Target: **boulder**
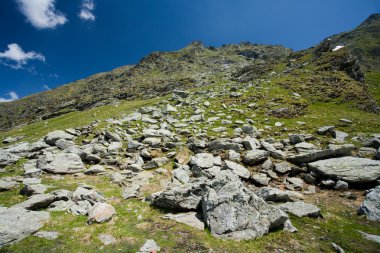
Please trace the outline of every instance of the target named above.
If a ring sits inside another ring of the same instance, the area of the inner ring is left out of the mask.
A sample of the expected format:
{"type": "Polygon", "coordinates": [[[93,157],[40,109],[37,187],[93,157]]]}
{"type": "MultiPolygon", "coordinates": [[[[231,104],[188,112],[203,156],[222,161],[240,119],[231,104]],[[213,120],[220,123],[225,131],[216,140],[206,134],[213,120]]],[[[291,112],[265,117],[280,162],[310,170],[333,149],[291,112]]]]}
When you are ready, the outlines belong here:
{"type": "Polygon", "coordinates": [[[247,152],[243,159],[243,163],[247,165],[255,165],[266,160],[268,158],[269,154],[269,152],[268,151],[260,150],[250,150],[252,151],[247,151],[247,152]]]}
{"type": "Polygon", "coordinates": [[[133,184],[123,189],[123,191],[122,195],[124,199],[135,198],[137,197],[139,190],[141,186],[137,184],[133,184]]]}
{"type": "Polygon", "coordinates": [[[321,160],[316,162],[310,163],[308,165],[313,171],[325,177],[333,178],[338,179],[345,181],[349,183],[363,183],[375,181],[380,177],[380,161],[373,160],[364,158],[350,157],[344,157],[340,158],[334,158],[325,160],[321,160]]]}
{"type": "Polygon", "coordinates": [[[203,169],[205,169],[213,167],[214,163],[214,158],[212,154],[208,153],[199,153],[192,157],[190,163],[203,169]]]}
{"type": "Polygon", "coordinates": [[[380,221],[380,186],[377,186],[369,192],[366,196],[364,201],[361,205],[358,211],[358,214],[365,215],[370,220],[376,221],[380,221]]]}
{"type": "Polygon", "coordinates": [[[2,180],[0,178],[0,192],[2,191],[6,191],[10,190],[16,186],[18,185],[17,182],[12,181],[8,181],[2,180]]]}
{"type": "Polygon", "coordinates": [[[201,200],[206,190],[206,178],[200,178],[183,185],[179,185],[173,184],[168,186],[164,191],[154,194],[151,204],[159,207],[166,208],[174,210],[197,210],[200,206],[201,200]]]}
{"type": "Polygon", "coordinates": [[[114,215],[116,212],[115,208],[111,205],[106,203],[96,203],[89,211],[87,223],[89,224],[96,223],[103,223],[111,220],[114,215]]]}
{"type": "Polygon", "coordinates": [[[245,187],[239,179],[231,172],[220,176],[213,180],[210,187],[207,188],[206,193],[202,200],[202,209],[206,225],[214,236],[228,239],[241,240],[248,240],[263,236],[272,230],[283,226],[288,217],[284,212],[268,204],[245,187]]]}
{"type": "Polygon", "coordinates": [[[208,148],[208,149],[210,152],[220,150],[234,150],[238,152],[242,149],[242,145],[237,143],[231,142],[230,140],[224,139],[218,139],[220,140],[215,140],[209,143],[208,148]]]}
{"type": "Polygon", "coordinates": [[[83,171],[86,169],[81,159],[78,155],[71,153],[60,153],[56,154],[50,153],[46,153],[46,154],[38,157],[37,162],[37,168],[50,173],[57,174],[71,174],[83,171]]]}
{"type": "Polygon", "coordinates": [[[86,170],[85,169],[84,174],[91,175],[97,174],[100,173],[106,172],[106,169],[101,165],[94,165],[92,166],[86,170]]]}
{"type": "Polygon", "coordinates": [[[17,162],[20,158],[20,157],[14,154],[7,151],[1,150],[0,148],[0,168],[7,167],[5,166],[11,165],[17,162]]]}
{"type": "Polygon", "coordinates": [[[267,174],[261,173],[256,173],[258,174],[254,174],[251,178],[253,182],[257,185],[262,186],[267,186],[269,183],[271,179],[271,178],[266,175],[267,174]]]}
{"type": "Polygon", "coordinates": [[[72,140],[76,137],[75,136],[68,133],[64,131],[60,130],[56,130],[56,131],[51,132],[46,135],[44,139],[45,142],[50,145],[54,146],[57,140],[61,139],[66,140],[72,140]]]}
{"type": "Polygon", "coordinates": [[[50,219],[50,215],[48,212],[40,211],[29,211],[22,208],[13,208],[0,207],[0,248],[7,245],[14,243],[34,233],[43,227],[43,223],[48,221],[50,219]]]}
{"type": "Polygon", "coordinates": [[[243,166],[237,163],[230,161],[226,160],[223,166],[222,165],[222,169],[226,170],[230,170],[235,174],[242,178],[247,179],[250,177],[250,172],[243,166]]]}
{"type": "Polygon", "coordinates": [[[82,187],[78,187],[73,193],[72,196],[72,200],[76,202],[80,201],[84,201],[84,200],[88,201],[93,205],[98,202],[104,202],[105,200],[105,198],[99,193],[92,189],[87,189],[82,187]]]}

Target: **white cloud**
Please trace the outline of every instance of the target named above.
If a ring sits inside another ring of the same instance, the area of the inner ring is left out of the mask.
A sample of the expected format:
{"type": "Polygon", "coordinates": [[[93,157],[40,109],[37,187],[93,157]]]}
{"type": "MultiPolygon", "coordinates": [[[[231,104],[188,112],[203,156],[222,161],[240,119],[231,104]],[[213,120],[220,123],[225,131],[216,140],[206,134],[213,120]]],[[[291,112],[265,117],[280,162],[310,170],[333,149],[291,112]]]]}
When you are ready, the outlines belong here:
{"type": "Polygon", "coordinates": [[[47,85],[43,85],[43,88],[47,90],[51,90],[51,88],[47,85]]]}
{"type": "Polygon", "coordinates": [[[82,0],[82,2],[80,12],[78,16],[82,19],[88,21],[93,21],[95,20],[95,16],[93,13],[93,11],[95,8],[94,0],[82,0]]]}
{"type": "Polygon", "coordinates": [[[0,97],[0,102],[9,102],[19,99],[19,96],[13,91],[9,92],[7,95],[11,98],[4,98],[0,97]]]}
{"type": "Polygon", "coordinates": [[[55,0],[16,0],[18,3],[21,11],[26,17],[28,22],[29,22],[35,27],[40,29],[49,28],[55,28],[56,26],[65,24],[68,21],[63,13],[55,9],[55,0]]]}
{"type": "Polygon", "coordinates": [[[13,68],[16,69],[24,68],[22,67],[27,64],[28,61],[33,60],[38,60],[44,62],[45,62],[45,57],[41,54],[34,51],[26,52],[17,44],[13,43],[8,45],[8,49],[3,52],[0,52],[0,63],[13,68]]]}

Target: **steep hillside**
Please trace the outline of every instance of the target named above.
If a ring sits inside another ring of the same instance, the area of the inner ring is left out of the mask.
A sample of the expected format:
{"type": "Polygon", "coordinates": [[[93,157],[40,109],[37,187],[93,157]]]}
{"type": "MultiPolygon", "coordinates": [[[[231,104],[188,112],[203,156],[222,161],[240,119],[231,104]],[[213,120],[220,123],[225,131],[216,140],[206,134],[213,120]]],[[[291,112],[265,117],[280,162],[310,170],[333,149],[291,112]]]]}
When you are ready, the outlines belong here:
{"type": "Polygon", "coordinates": [[[166,94],[176,88],[186,89],[218,82],[222,79],[228,78],[230,73],[255,61],[280,61],[284,59],[290,54],[291,50],[280,46],[270,46],[245,43],[237,45],[226,45],[220,48],[211,47],[207,48],[197,41],[187,47],[176,52],[155,52],[142,59],[138,64],[119,68],[109,72],[97,74],[85,79],[76,81],[53,90],[37,94],[9,103],[0,103],[0,129],[9,129],[17,125],[40,119],[45,119],[58,116],[73,111],[87,109],[98,106],[111,103],[118,99],[127,99],[150,98],[166,94]]]}

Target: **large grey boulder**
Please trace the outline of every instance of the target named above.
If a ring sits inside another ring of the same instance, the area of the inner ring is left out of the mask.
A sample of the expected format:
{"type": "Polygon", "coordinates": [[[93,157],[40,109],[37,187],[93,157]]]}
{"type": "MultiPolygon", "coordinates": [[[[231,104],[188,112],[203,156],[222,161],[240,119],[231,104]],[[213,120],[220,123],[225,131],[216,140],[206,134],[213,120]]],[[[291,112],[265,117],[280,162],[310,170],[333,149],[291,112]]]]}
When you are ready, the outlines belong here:
{"type": "Polygon", "coordinates": [[[235,174],[234,176],[231,172],[220,175],[211,184],[202,200],[202,207],[205,223],[214,236],[228,239],[241,240],[248,240],[260,237],[270,232],[270,230],[278,228],[284,225],[288,217],[285,213],[267,203],[245,187],[235,174]]]}
{"type": "Polygon", "coordinates": [[[380,161],[373,160],[364,158],[350,157],[344,157],[340,158],[334,158],[325,160],[321,160],[316,162],[310,163],[308,165],[312,170],[326,177],[338,179],[345,181],[349,183],[364,183],[373,181],[377,180],[380,176],[380,161]]]}
{"type": "Polygon", "coordinates": [[[0,207],[0,248],[6,245],[14,243],[30,235],[38,230],[43,227],[43,223],[50,219],[50,215],[48,212],[38,211],[29,211],[22,208],[13,208],[0,207]]]}
{"type": "Polygon", "coordinates": [[[52,132],[51,132],[46,135],[44,141],[48,144],[54,146],[57,140],[61,139],[68,140],[72,140],[76,137],[75,136],[61,130],[57,130],[52,132]]]}
{"type": "Polygon", "coordinates": [[[324,159],[346,156],[350,156],[352,151],[355,149],[355,146],[351,144],[347,144],[343,145],[329,145],[328,149],[322,150],[312,150],[309,152],[299,154],[287,157],[287,160],[292,163],[297,164],[311,163],[312,162],[324,159]]]}
{"type": "Polygon", "coordinates": [[[377,186],[369,192],[366,196],[364,201],[361,205],[358,211],[358,214],[366,215],[369,220],[378,221],[380,221],[380,186],[377,186]]]}
{"type": "Polygon", "coordinates": [[[46,153],[46,154],[38,157],[37,162],[37,168],[50,173],[57,174],[71,174],[83,171],[86,169],[81,159],[78,155],[71,153],[60,153],[56,154],[50,153],[46,153]]]}
{"type": "Polygon", "coordinates": [[[298,217],[312,217],[316,218],[321,217],[320,210],[319,208],[314,205],[306,203],[301,201],[296,201],[298,202],[289,202],[281,204],[277,206],[275,206],[279,208],[285,212],[290,213],[298,217]]]}
{"type": "Polygon", "coordinates": [[[173,184],[168,186],[164,191],[154,194],[151,204],[155,206],[172,209],[173,210],[195,210],[199,208],[201,200],[206,191],[206,185],[207,179],[202,177],[186,184],[182,185],[173,184]]]}

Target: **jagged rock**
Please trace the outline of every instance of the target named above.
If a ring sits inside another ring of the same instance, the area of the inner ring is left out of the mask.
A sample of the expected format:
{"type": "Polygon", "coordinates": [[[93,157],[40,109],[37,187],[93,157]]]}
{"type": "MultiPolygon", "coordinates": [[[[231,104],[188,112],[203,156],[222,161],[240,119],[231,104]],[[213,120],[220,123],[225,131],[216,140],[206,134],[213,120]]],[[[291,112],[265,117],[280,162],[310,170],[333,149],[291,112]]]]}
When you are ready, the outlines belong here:
{"type": "Polygon", "coordinates": [[[6,245],[17,242],[22,239],[32,234],[42,228],[44,222],[46,222],[50,219],[50,215],[48,212],[38,211],[29,211],[22,208],[13,208],[15,207],[8,208],[4,207],[0,207],[0,248],[6,245]]]}
{"type": "Polygon", "coordinates": [[[226,160],[224,166],[223,164],[222,169],[229,170],[230,170],[235,174],[242,178],[247,179],[250,177],[250,172],[243,166],[237,163],[230,161],[226,160]]]}
{"type": "Polygon", "coordinates": [[[21,195],[30,196],[37,194],[44,194],[47,189],[47,186],[40,184],[36,184],[34,185],[25,185],[20,191],[20,193],[21,195]]]}
{"type": "Polygon", "coordinates": [[[87,215],[92,207],[91,203],[89,201],[85,200],[80,200],[82,201],[78,201],[75,203],[71,203],[73,204],[69,205],[69,211],[75,215],[87,215]]]}
{"type": "Polygon", "coordinates": [[[0,168],[5,167],[9,165],[11,165],[17,162],[20,158],[20,157],[16,155],[0,149],[0,168]]]}
{"type": "Polygon", "coordinates": [[[284,191],[280,190],[276,188],[268,187],[262,187],[258,191],[254,192],[260,197],[266,201],[279,202],[293,202],[299,200],[303,200],[304,196],[300,193],[286,190],[284,191]]]}
{"type": "Polygon", "coordinates": [[[124,199],[135,198],[137,197],[138,193],[139,190],[141,186],[137,184],[133,184],[125,188],[124,189],[122,195],[124,199]]]}
{"type": "Polygon", "coordinates": [[[276,163],[274,168],[274,172],[275,171],[281,174],[284,174],[291,171],[292,169],[289,163],[285,162],[280,162],[282,163],[276,163]]]}
{"type": "Polygon", "coordinates": [[[115,208],[111,205],[106,203],[96,203],[89,211],[87,223],[90,224],[95,223],[93,222],[99,223],[103,223],[111,220],[114,215],[116,212],[115,208]]]}
{"type": "Polygon", "coordinates": [[[163,191],[153,195],[152,205],[160,207],[167,208],[174,210],[195,210],[200,207],[200,203],[202,198],[205,193],[206,183],[207,179],[203,178],[199,178],[192,182],[182,185],[171,185],[163,191]]]}
{"type": "Polygon", "coordinates": [[[65,132],[66,131],[58,130],[56,131],[55,131],[48,133],[45,137],[44,141],[48,144],[54,146],[57,140],[61,139],[66,140],[72,140],[76,137],[75,136],[65,132]]]}
{"type": "Polygon", "coordinates": [[[246,137],[243,141],[242,143],[245,149],[248,150],[254,150],[260,147],[260,143],[254,138],[248,137],[246,137]]]}
{"type": "Polygon", "coordinates": [[[304,202],[299,201],[295,202],[289,202],[281,204],[276,206],[285,212],[290,213],[298,217],[312,217],[317,218],[321,216],[319,208],[311,204],[306,203],[304,202]]]}
{"type": "Polygon", "coordinates": [[[66,150],[73,149],[75,145],[74,142],[63,139],[58,139],[55,143],[54,145],[61,150],[66,150]]]}
{"type": "Polygon", "coordinates": [[[104,202],[105,200],[105,198],[99,193],[92,189],[90,190],[82,187],[78,187],[73,193],[72,196],[72,200],[76,202],[85,200],[89,201],[92,205],[98,202],[104,202]]]}
{"type": "Polygon", "coordinates": [[[293,145],[304,142],[304,137],[302,135],[296,134],[290,134],[289,136],[289,140],[290,144],[294,144],[293,145]]]}
{"type": "Polygon", "coordinates": [[[245,187],[239,179],[230,172],[215,179],[207,189],[206,193],[202,201],[202,208],[206,225],[214,236],[230,239],[241,240],[248,240],[263,236],[271,230],[282,226],[288,218],[287,215],[278,209],[268,204],[245,187]]]}
{"type": "Polygon", "coordinates": [[[160,167],[164,165],[169,161],[168,158],[164,157],[158,157],[160,158],[155,158],[150,161],[143,166],[143,169],[149,170],[147,169],[152,169],[160,167]]]}
{"type": "Polygon", "coordinates": [[[261,186],[267,186],[269,183],[271,179],[271,178],[266,175],[267,174],[261,173],[256,173],[258,174],[254,174],[251,178],[254,183],[261,186]]]}
{"type": "Polygon", "coordinates": [[[261,169],[265,171],[269,171],[272,170],[273,166],[274,166],[270,158],[269,158],[261,165],[261,169]]]}
{"type": "Polygon", "coordinates": [[[52,203],[56,200],[55,196],[51,194],[38,194],[30,197],[26,200],[20,203],[13,206],[15,208],[23,208],[29,210],[36,210],[46,208],[52,203]]]}
{"type": "Polygon", "coordinates": [[[351,144],[347,144],[345,145],[330,145],[328,149],[322,150],[318,150],[306,153],[304,153],[288,157],[287,160],[292,163],[296,164],[300,164],[309,163],[323,159],[324,159],[343,156],[350,156],[352,151],[355,149],[355,146],[351,144]]]}
{"type": "Polygon", "coordinates": [[[298,189],[302,189],[304,184],[304,181],[302,179],[294,177],[289,177],[285,180],[290,183],[294,186],[294,188],[298,189]]]}
{"type": "Polygon", "coordinates": [[[203,169],[211,168],[214,164],[214,157],[212,154],[208,153],[199,153],[194,156],[190,158],[190,163],[203,169]]]}
{"type": "Polygon", "coordinates": [[[122,141],[121,137],[116,133],[108,131],[105,131],[105,137],[113,141],[118,142],[122,141]]]}
{"type": "Polygon", "coordinates": [[[308,165],[312,170],[321,175],[327,177],[344,180],[349,183],[362,183],[369,182],[377,180],[380,176],[380,161],[377,161],[364,158],[348,157],[344,157],[340,158],[334,158],[325,160],[321,160],[316,162],[310,163],[308,165]]]}
{"type": "Polygon", "coordinates": [[[89,175],[90,175],[106,172],[106,169],[101,165],[94,165],[92,166],[86,170],[85,169],[84,174],[89,175]]]}
{"type": "Polygon", "coordinates": [[[50,193],[52,194],[56,197],[54,198],[59,201],[59,200],[68,201],[72,198],[72,192],[64,189],[59,189],[61,190],[56,190],[50,193]]]}
{"type": "Polygon", "coordinates": [[[180,223],[183,223],[190,226],[203,231],[205,226],[203,220],[200,214],[196,212],[187,212],[185,213],[181,213],[173,214],[169,213],[162,217],[165,219],[168,219],[176,221],[180,223]]]}
{"type": "Polygon", "coordinates": [[[243,163],[249,165],[255,165],[266,160],[268,158],[269,154],[269,152],[262,150],[250,150],[252,151],[248,151],[243,159],[243,163]]]}
{"type": "Polygon", "coordinates": [[[334,138],[336,141],[341,143],[345,141],[345,139],[350,135],[344,132],[340,131],[333,130],[335,131],[332,131],[332,134],[334,138]]]}
{"type": "Polygon", "coordinates": [[[189,167],[187,166],[182,166],[178,168],[174,170],[173,169],[173,174],[174,178],[178,180],[180,182],[184,184],[188,183],[190,181],[189,172],[189,167]]]}
{"type": "Polygon", "coordinates": [[[380,221],[380,186],[377,186],[368,193],[365,198],[358,211],[358,214],[365,215],[366,215],[369,220],[378,221],[380,221]]]}
{"type": "Polygon", "coordinates": [[[9,181],[1,180],[0,178],[0,192],[2,191],[6,191],[10,190],[16,186],[18,185],[18,183],[13,181],[9,181]]]}
{"type": "Polygon", "coordinates": [[[284,229],[282,230],[292,233],[294,233],[298,231],[296,227],[295,228],[289,219],[284,223],[284,229]]]}
{"type": "Polygon", "coordinates": [[[78,155],[71,153],[60,153],[56,154],[50,153],[46,153],[46,154],[38,157],[37,162],[37,168],[50,173],[59,174],[71,174],[83,171],[86,169],[81,159],[78,155]]]}
{"type": "Polygon", "coordinates": [[[335,128],[335,126],[324,126],[322,127],[317,130],[317,134],[322,135],[324,135],[328,133],[332,133],[332,132],[335,128]]]}
{"type": "Polygon", "coordinates": [[[236,162],[240,161],[241,157],[239,153],[233,150],[229,150],[228,153],[228,159],[232,161],[236,162]]]}
{"type": "Polygon", "coordinates": [[[140,249],[137,253],[148,253],[159,252],[160,250],[160,248],[155,241],[150,239],[151,240],[147,240],[145,243],[140,249]]]}

